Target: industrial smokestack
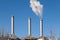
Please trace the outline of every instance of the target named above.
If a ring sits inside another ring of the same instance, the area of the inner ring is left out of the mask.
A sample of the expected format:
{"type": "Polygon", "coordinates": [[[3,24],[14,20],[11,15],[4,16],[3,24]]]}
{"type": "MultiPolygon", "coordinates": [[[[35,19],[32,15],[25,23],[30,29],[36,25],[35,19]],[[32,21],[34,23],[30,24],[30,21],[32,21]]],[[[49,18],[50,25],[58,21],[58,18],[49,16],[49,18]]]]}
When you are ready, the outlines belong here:
{"type": "Polygon", "coordinates": [[[14,16],[12,16],[11,19],[11,34],[14,34],[14,16]]]}
{"type": "Polygon", "coordinates": [[[28,18],[28,36],[31,36],[31,18],[28,18]]]}
{"type": "Polygon", "coordinates": [[[40,19],[40,37],[43,36],[43,21],[44,20],[40,19]]]}

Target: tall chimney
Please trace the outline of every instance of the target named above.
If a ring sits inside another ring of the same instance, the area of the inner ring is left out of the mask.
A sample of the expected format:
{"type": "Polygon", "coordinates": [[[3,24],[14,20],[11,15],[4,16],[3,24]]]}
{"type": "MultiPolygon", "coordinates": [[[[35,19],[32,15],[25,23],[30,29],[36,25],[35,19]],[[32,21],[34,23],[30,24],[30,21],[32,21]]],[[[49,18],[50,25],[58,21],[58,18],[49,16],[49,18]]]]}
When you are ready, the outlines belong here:
{"type": "Polygon", "coordinates": [[[40,37],[43,36],[43,21],[44,20],[40,19],[40,37]]]}
{"type": "Polygon", "coordinates": [[[11,34],[14,34],[14,16],[12,16],[11,19],[11,34]]]}
{"type": "Polygon", "coordinates": [[[28,36],[31,36],[31,20],[32,19],[28,18],[28,36]]]}

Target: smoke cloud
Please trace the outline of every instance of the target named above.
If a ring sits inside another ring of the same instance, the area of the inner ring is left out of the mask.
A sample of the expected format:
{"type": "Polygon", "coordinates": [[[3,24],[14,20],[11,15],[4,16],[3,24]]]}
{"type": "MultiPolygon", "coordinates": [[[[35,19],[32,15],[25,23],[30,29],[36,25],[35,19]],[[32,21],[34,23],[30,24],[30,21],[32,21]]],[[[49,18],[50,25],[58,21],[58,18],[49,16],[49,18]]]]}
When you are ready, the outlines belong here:
{"type": "Polygon", "coordinates": [[[31,7],[33,12],[38,16],[41,16],[42,18],[42,11],[43,7],[42,3],[41,5],[39,1],[35,0],[30,0],[30,7],[31,7]]]}

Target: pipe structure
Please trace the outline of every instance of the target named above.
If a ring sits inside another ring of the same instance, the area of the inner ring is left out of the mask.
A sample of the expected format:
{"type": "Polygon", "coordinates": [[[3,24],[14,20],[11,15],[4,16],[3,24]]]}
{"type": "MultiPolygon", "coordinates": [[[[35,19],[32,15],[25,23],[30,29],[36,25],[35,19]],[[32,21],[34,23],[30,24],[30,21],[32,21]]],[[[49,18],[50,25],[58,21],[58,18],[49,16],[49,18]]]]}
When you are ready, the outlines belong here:
{"type": "Polygon", "coordinates": [[[31,18],[28,18],[28,36],[31,36],[31,18]]]}
{"type": "Polygon", "coordinates": [[[11,34],[14,34],[14,16],[12,16],[11,19],[11,34]]]}
{"type": "Polygon", "coordinates": [[[43,21],[44,20],[40,19],[40,37],[43,36],[43,21]]]}

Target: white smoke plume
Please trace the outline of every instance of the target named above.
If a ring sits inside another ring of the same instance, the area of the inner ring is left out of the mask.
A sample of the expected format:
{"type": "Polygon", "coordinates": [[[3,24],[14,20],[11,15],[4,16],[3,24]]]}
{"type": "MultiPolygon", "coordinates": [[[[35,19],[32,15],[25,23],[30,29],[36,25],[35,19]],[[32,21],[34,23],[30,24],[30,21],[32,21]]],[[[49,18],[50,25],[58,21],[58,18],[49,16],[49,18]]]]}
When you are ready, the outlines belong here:
{"type": "Polygon", "coordinates": [[[30,0],[30,7],[31,7],[33,12],[38,16],[38,14],[41,18],[42,16],[42,11],[43,7],[42,3],[41,5],[39,1],[35,0],[30,0]]]}

